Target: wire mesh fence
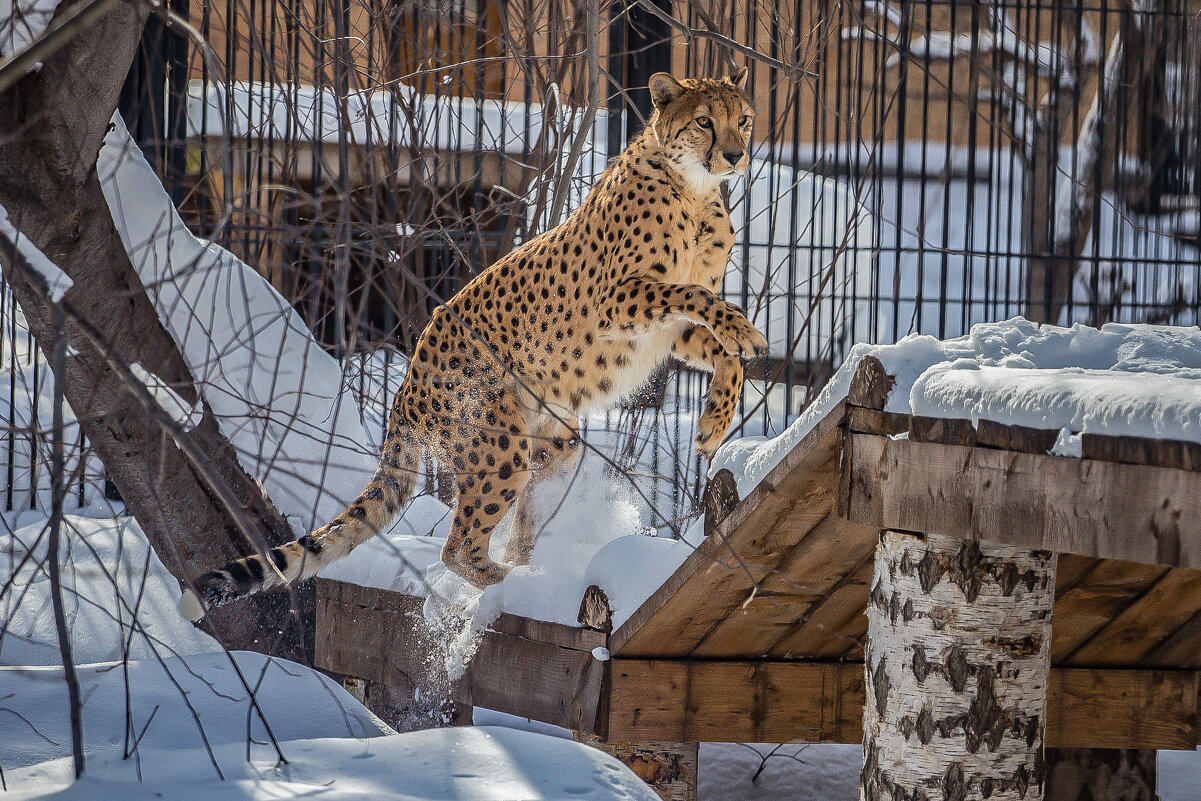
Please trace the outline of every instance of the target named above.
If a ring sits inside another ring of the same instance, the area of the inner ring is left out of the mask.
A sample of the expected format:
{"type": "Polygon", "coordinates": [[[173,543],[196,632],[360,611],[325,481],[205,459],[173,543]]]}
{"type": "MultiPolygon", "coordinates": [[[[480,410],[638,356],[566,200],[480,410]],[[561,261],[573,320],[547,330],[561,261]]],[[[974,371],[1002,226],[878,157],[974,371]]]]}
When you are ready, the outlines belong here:
{"type": "MultiPolygon", "coordinates": [[[[727,42],[754,50],[749,89],[758,111],[752,167],[728,192],[738,238],[722,293],[746,309],[771,343],[770,355],[748,368],[739,434],[776,434],[794,419],[857,342],[892,342],[911,333],[958,337],[974,324],[1021,315],[1048,322],[1197,324],[1201,317],[1201,39],[1196,8],[1185,2],[1092,3],[836,0],[777,5],[748,0],[646,1],[603,5],[601,37],[589,39],[583,2],[544,0],[426,2],[365,0],[174,0],[169,7],[194,30],[153,17],[122,97],[122,115],[192,228],[256,266],[297,309],[323,346],[347,363],[368,360],[361,397],[385,395],[399,384],[408,353],[434,308],[498,256],[561,221],[650,112],[646,81],[658,69],[685,75],[723,74],[744,60],[727,42]],[[600,98],[589,93],[588,50],[600,55],[600,98]]],[[[698,375],[666,371],[621,409],[589,424],[619,434],[618,463],[651,465],[652,488],[680,518],[694,507],[703,472],[692,452],[689,415],[697,412],[706,382],[698,375]]],[[[10,302],[4,306],[2,342],[7,396],[5,498],[8,509],[34,504],[45,463],[38,437],[42,370],[10,302]]]]}

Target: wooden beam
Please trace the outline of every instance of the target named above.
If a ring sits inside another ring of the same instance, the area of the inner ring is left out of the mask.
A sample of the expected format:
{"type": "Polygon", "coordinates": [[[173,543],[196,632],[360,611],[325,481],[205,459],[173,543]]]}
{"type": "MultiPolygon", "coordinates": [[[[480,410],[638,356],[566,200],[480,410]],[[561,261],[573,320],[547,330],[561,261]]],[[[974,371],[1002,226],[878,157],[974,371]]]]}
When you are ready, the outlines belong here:
{"type": "MultiPolygon", "coordinates": [[[[644,740],[654,736],[681,741],[736,742],[828,742],[857,743],[861,741],[864,688],[862,663],[839,663],[613,659],[608,710],[608,738],[620,740],[644,740]]],[[[1110,670],[1053,668],[1048,692],[1047,745],[1057,747],[1193,749],[1197,742],[1197,673],[1189,671],[1110,670]]]]}
{"type": "Polygon", "coordinates": [[[453,682],[446,677],[439,656],[444,650],[445,634],[429,631],[420,610],[424,599],[335,581],[319,580],[315,663],[320,669],[390,685],[441,694],[455,701],[531,718],[591,734],[597,728],[597,708],[607,663],[594,658],[592,648],[605,645],[604,633],[503,614],[481,637],[480,645],[464,675],[453,682]]]}
{"type": "Polygon", "coordinates": [[[844,461],[844,495],[838,509],[848,520],[873,527],[970,537],[1024,547],[1145,563],[1201,568],[1201,473],[1159,467],[1113,463],[973,447],[924,443],[863,434],[847,434],[849,458],[844,461]]]}
{"type": "Polygon", "coordinates": [[[749,598],[755,586],[774,571],[792,548],[830,512],[837,493],[844,404],[839,404],[806,435],[743,501],[730,512],[657,591],[613,634],[609,646],[613,653],[627,656],[686,657],[729,613],[749,598]]]}
{"type": "MultiPolygon", "coordinates": [[[[731,609],[689,656],[700,658],[744,658],[748,656],[767,654],[800,658],[812,656],[808,651],[776,648],[779,643],[789,640],[798,630],[812,624],[819,625],[813,618],[829,601],[830,593],[840,586],[858,563],[870,557],[878,541],[878,532],[851,523],[830,513],[792,548],[773,572],[762,580],[755,595],[731,609]]],[[[860,612],[866,603],[867,592],[864,587],[859,605],[860,612]]],[[[855,644],[844,640],[843,650],[855,644]]]]}
{"type": "Polygon", "coordinates": [[[577,742],[585,743],[614,757],[624,764],[649,786],[664,801],[697,801],[697,791],[699,767],[699,743],[649,742],[634,743],[618,741],[607,741],[592,735],[575,732],[574,737],[577,742]]]}
{"type": "Polygon", "coordinates": [[[643,740],[655,737],[679,741],[724,742],[860,742],[862,732],[863,672],[862,664],[675,660],[619,660],[612,661],[608,738],[618,740],[643,740]]]}
{"type": "Polygon", "coordinates": [[[1123,670],[1076,668],[1052,668],[1050,685],[1048,689],[1047,746],[1065,748],[1124,748],[1174,750],[1194,750],[1198,742],[1197,713],[1198,680],[1196,671],[1123,670]]]}

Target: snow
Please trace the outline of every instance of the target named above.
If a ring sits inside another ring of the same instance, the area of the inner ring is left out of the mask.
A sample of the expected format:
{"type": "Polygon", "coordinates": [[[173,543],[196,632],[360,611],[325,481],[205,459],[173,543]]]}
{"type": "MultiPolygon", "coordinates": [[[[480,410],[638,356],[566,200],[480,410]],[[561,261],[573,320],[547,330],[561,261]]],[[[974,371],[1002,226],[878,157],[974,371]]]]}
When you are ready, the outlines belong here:
{"type": "MultiPolygon", "coordinates": [[[[242,743],[215,747],[217,758],[230,764],[226,782],[205,774],[207,755],[202,751],[164,751],[142,748],[141,762],[146,781],[130,778],[129,760],[121,762],[119,751],[107,751],[102,759],[92,761],[85,779],[56,794],[55,798],[97,801],[172,798],[200,801],[299,798],[328,801],[370,798],[382,801],[506,801],[510,799],[608,801],[657,801],[658,796],[630,771],[610,756],[587,746],[514,729],[475,727],[431,730],[364,740],[313,738],[284,743],[289,763],[279,766],[262,745],[253,747],[254,760],[246,761],[242,743]]],[[[69,760],[64,759],[27,769],[7,771],[10,790],[5,797],[25,801],[65,785],[70,774],[69,760]],[[13,785],[32,789],[11,791],[13,785]]]]}
{"type": "Polygon", "coordinates": [[[1079,455],[1071,438],[1082,433],[1133,436],[1201,442],[1201,328],[1110,323],[1099,330],[1078,324],[1069,328],[1035,324],[1017,317],[1006,322],[977,324],[963,337],[942,340],[926,335],[911,335],[890,346],[856,345],[821,394],[783,434],[771,439],[749,437],[727,443],[717,452],[709,472],[730,468],[737,481],[742,498],[846,395],[853,374],[863,356],[874,355],[897,380],[885,407],[887,411],[1043,428],[1066,429],[1057,445],[1057,455],[1079,455]]]}
{"type": "Polygon", "coordinates": [[[172,614],[179,588],[150,549],[135,520],[67,514],[62,547],[64,598],[84,704],[82,718],[88,773],[73,785],[67,701],[45,575],[45,514],[7,515],[9,534],[0,539],[0,551],[12,580],[0,610],[0,759],[7,798],[28,799],[47,796],[87,799],[178,798],[376,798],[409,801],[477,801],[507,798],[653,801],[655,795],[620,763],[598,751],[568,740],[507,728],[446,729],[395,735],[334,681],[302,665],[249,652],[225,653],[215,642],[172,614]],[[289,763],[279,765],[263,718],[289,763]]]}
{"type": "Polygon", "coordinates": [[[97,171],[119,234],[162,322],[180,349],[203,398],[249,473],[261,481],[270,497],[298,531],[306,531],[338,514],[361,490],[376,468],[378,454],[344,385],[344,374],[338,362],[320,348],[292,306],[256,271],[220,247],[197,238],[187,230],[155,174],[129,136],[118,113],[100,151],[97,171]]]}
{"type": "MultiPolygon", "coordinates": [[[[136,522],[131,517],[87,517],[70,514],[64,516],[61,546],[65,611],[69,626],[74,657],[81,664],[152,658],[156,648],[165,647],[184,653],[211,652],[218,645],[172,612],[180,596],[178,585],[153,552],[136,522]],[[130,636],[134,609],[153,610],[140,616],[136,636],[130,636]]],[[[0,531],[0,575],[19,589],[0,596],[0,665],[52,666],[61,664],[51,607],[49,581],[44,565],[47,553],[47,519],[44,512],[27,512],[20,516],[11,531],[0,531]]]]}
{"type": "MultiPolygon", "coordinates": [[[[188,86],[187,123],[188,136],[224,137],[227,127],[231,138],[265,138],[337,143],[343,135],[352,143],[387,142],[401,147],[414,146],[439,150],[486,150],[523,155],[547,122],[547,107],[541,104],[420,93],[404,83],[392,83],[388,89],[349,92],[341,100],[333,90],[300,84],[286,86],[240,81],[227,84],[192,79],[188,86]]],[[[550,118],[557,131],[577,132],[582,112],[556,113],[552,104],[550,118]],[[561,126],[564,115],[569,119],[566,128],[561,126]]],[[[599,109],[590,147],[597,153],[606,154],[606,111],[599,109]]]]}
{"type": "Polygon", "coordinates": [[[73,281],[38,248],[18,231],[10,220],[5,208],[0,204],[0,235],[12,243],[32,268],[45,280],[49,297],[53,303],[58,303],[73,285],[73,281]]]}
{"type": "Polygon", "coordinates": [[[57,0],[0,0],[0,58],[10,57],[24,50],[35,39],[41,36],[49,25],[58,4],[57,0]]]}
{"type": "Polygon", "coordinates": [[[147,370],[139,363],[133,362],[129,366],[131,372],[145,387],[161,410],[187,431],[198,425],[203,416],[203,405],[199,402],[194,406],[183,400],[163,379],[147,370]]]}

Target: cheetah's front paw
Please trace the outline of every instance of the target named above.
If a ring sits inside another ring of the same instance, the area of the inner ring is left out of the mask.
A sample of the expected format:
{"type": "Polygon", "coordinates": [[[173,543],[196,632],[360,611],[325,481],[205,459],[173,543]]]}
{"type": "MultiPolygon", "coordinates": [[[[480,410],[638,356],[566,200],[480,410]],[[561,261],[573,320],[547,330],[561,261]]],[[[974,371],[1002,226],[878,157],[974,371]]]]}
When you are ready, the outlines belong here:
{"type": "Polygon", "coordinates": [[[695,439],[697,453],[710,462],[722,442],[731,422],[730,416],[720,414],[714,411],[706,410],[697,421],[697,429],[695,439]]]}
{"type": "Polygon", "coordinates": [[[748,358],[752,356],[764,356],[768,350],[768,344],[766,339],[740,311],[727,317],[713,332],[727,354],[748,358]]]}

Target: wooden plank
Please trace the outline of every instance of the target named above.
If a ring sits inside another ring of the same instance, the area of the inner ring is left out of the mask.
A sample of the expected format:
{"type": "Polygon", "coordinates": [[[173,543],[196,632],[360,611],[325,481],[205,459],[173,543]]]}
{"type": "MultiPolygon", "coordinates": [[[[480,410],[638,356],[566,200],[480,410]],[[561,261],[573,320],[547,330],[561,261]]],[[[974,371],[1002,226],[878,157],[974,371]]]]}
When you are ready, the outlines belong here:
{"type": "Polygon", "coordinates": [[[423,671],[413,676],[395,658],[398,647],[410,651],[426,645],[419,642],[414,621],[421,620],[422,599],[341,582],[317,579],[316,589],[315,666],[321,669],[396,687],[412,687],[423,678],[423,671]]]}
{"type": "Polygon", "coordinates": [[[776,643],[791,634],[826,601],[831,591],[868,555],[874,552],[878,537],[876,530],[856,525],[830,514],[794,547],[778,566],[742,604],[732,609],[691,653],[697,658],[746,658],[768,653],[776,643]]]}
{"type": "Polygon", "coordinates": [[[318,580],[315,666],[325,670],[403,688],[417,688],[427,693],[444,693],[455,701],[514,714],[586,732],[596,731],[598,704],[607,664],[596,659],[591,652],[565,643],[588,645],[604,634],[512,616],[502,616],[505,632],[490,630],[482,633],[480,645],[464,676],[452,684],[441,671],[438,656],[443,647],[442,637],[429,632],[420,611],[424,599],[340,582],[318,580]],[[536,639],[535,635],[547,635],[547,640],[536,639]],[[576,631],[586,631],[585,636],[577,637],[576,631]]]}
{"type": "Polygon", "coordinates": [[[858,664],[613,659],[608,735],[611,739],[630,740],[648,739],[652,735],[682,741],[721,742],[859,742],[862,735],[863,667],[858,664]]]}
{"type": "MultiPolygon", "coordinates": [[[[855,663],[770,662],[619,659],[613,661],[608,737],[636,741],[656,736],[681,741],[740,742],[860,742],[862,737],[863,665],[855,663]]],[[[1061,747],[1192,749],[1196,743],[1197,673],[1191,671],[1106,670],[1052,668],[1048,693],[1047,746],[1061,747]]]]}
{"type": "Polygon", "coordinates": [[[910,427],[910,416],[906,414],[896,413],[856,406],[848,406],[846,428],[851,431],[883,435],[897,435],[908,431],[910,427]]]}
{"type": "Polygon", "coordinates": [[[1201,612],[1194,615],[1183,625],[1148,652],[1140,662],[1140,666],[1153,667],[1162,667],[1201,668],[1201,612]]]}
{"type": "Polygon", "coordinates": [[[1088,573],[1103,561],[1094,558],[1072,554],[1059,554],[1056,573],[1056,591],[1057,597],[1069,590],[1086,577],[1088,573]]]}
{"type": "Polygon", "coordinates": [[[999,423],[981,418],[976,425],[976,445],[1026,453],[1045,454],[1049,452],[1058,437],[1059,431],[1035,428],[1019,425],[999,423]]]}
{"type": "Polygon", "coordinates": [[[1090,666],[1137,665],[1160,644],[1188,622],[1201,608],[1201,570],[1170,570],[1149,586],[1141,596],[1065,658],[1065,663],[1090,666]]]}
{"type": "Polygon", "coordinates": [[[840,475],[839,458],[845,408],[840,404],[813,428],[733,511],[727,516],[654,594],[610,637],[610,650],[617,656],[687,656],[730,611],[744,602],[753,586],[771,573],[789,552],[831,509],[840,475]]]}
{"type": "Polygon", "coordinates": [[[1110,436],[1085,433],[1081,436],[1082,454],[1084,458],[1141,465],[1150,465],[1196,471],[1201,471],[1201,443],[1182,441],[1150,439],[1138,437],[1110,436]]]}
{"type": "Polygon", "coordinates": [[[1052,668],[1048,690],[1047,731],[1046,743],[1048,747],[1075,748],[1142,748],[1168,750],[1193,750],[1198,742],[1197,719],[1197,673],[1193,671],[1098,670],[1074,668],[1052,668]]]}
{"type": "Polygon", "coordinates": [[[846,502],[839,505],[851,521],[870,526],[975,538],[1030,548],[1180,567],[1201,567],[1201,473],[1166,468],[1008,452],[994,449],[932,444],[861,434],[847,434],[852,443],[845,468],[849,473],[846,502]]]}
{"type": "Polygon", "coordinates": [[[608,662],[597,660],[590,651],[580,651],[542,642],[485,631],[478,651],[472,659],[463,682],[463,701],[473,705],[533,719],[575,730],[590,733],[597,731],[597,711],[608,662]]]}
{"type": "Polygon", "coordinates": [[[1114,560],[1103,560],[1071,589],[1057,595],[1053,611],[1053,622],[1051,638],[1051,657],[1054,664],[1063,663],[1082,644],[1107,625],[1167,571],[1165,567],[1114,560]]]}
{"type": "Polygon", "coordinates": [[[976,430],[970,420],[923,417],[915,415],[911,419],[909,434],[909,439],[916,442],[920,442],[969,446],[973,445],[976,440],[976,430]]]}
{"type": "Polygon", "coordinates": [[[830,591],[820,604],[816,605],[788,634],[773,645],[769,653],[774,658],[805,659],[836,659],[859,647],[867,629],[866,610],[874,561],[874,547],[861,555],[860,560],[830,591]]]}

